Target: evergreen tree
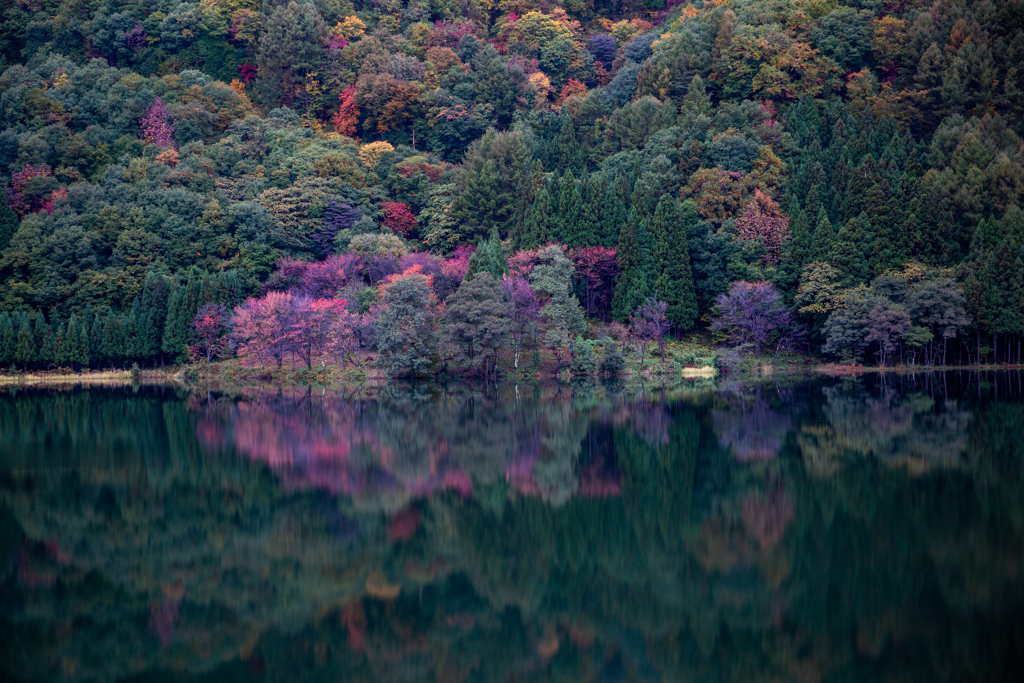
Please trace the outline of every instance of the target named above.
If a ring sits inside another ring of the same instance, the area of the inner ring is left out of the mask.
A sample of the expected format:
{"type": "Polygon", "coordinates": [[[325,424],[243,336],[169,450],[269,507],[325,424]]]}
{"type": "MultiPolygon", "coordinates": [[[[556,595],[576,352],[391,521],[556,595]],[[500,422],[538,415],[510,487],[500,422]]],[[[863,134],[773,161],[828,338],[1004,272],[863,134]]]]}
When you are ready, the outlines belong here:
{"type": "Polygon", "coordinates": [[[828,256],[827,261],[839,270],[842,275],[843,283],[847,286],[854,286],[858,284],[866,283],[871,279],[872,269],[869,256],[873,239],[872,228],[864,213],[846,222],[837,235],[828,256]]]}
{"type": "Polygon", "coordinates": [[[17,215],[8,203],[7,192],[0,192],[0,224],[0,254],[6,249],[18,228],[18,220],[17,215]]]}
{"type": "Polygon", "coordinates": [[[97,368],[101,368],[106,359],[103,349],[104,318],[98,313],[93,313],[85,318],[90,321],[88,327],[88,339],[90,362],[95,364],[97,368]]]}
{"type": "Polygon", "coordinates": [[[835,231],[824,208],[820,208],[818,215],[816,224],[812,234],[809,254],[809,261],[826,261],[830,256],[835,243],[836,235],[835,231]]]}
{"type": "Polygon", "coordinates": [[[20,321],[15,351],[15,360],[17,364],[21,366],[23,370],[27,370],[29,364],[36,362],[36,348],[34,335],[31,328],[31,322],[28,316],[23,313],[20,317],[20,321]]]}
{"type": "Polygon", "coordinates": [[[5,311],[0,312],[0,366],[8,366],[15,362],[15,352],[17,341],[17,335],[13,321],[10,315],[5,311]]]}
{"type": "Polygon", "coordinates": [[[649,237],[651,245],[651,273],[654,278],[653,291],[658,300],[668,303],[667,317],[678,331],[690,330],[698,317],[696,298],[689,256],[688,229],[697,224],[698,216],[692,203],[683,204],[671,197],[664,197],[659,203],[650,223],[649,237]]]}
{"type": "Polygon", "coordinates": [[[36,313],[34,325],[34,339],[36,351],[36,361],[45,368],[55,361],[55,354],[53,330],[46,320],[44,312],[40,310],[36,313]]]}
{"type": "Polygon", "coordinates": [[[704,81],[700,76],[694,76],[684,97],[680,112],[683,117],[708,116],[712,115],[712,108],[711,101],[706,92],[704,81]]]}
{"type": "Polygon", "coordinates": [[[112,367],[119,361],[123,360],[125,356],[125,337],[124,332],[123,319],[115,314],[112,310],[109,310],[103,324],[103,333],[101,345],[103,355],[112,367]]]}
{"type": "Polygon", "coordinates": [[[612,304],[612,318],[625,323],[633,312],[651,293],[651,284],[648,279],[649,261],[649,246],[647,230],[644,222],[638,220],[633,212],[622,229],[616,254],[620,269],[620,274],[615,287],[612,304]]]}
{"type": "Polygon", "coordinates": [[[136,360],[145,356],[144,351],[145,339],[142,333],[141,304],[140,300],[136,297],[129,312],[124,318],[124,354],[126,358],[136,360]]]}
{"type": "Polygon", "coordinates": [[[617,247],[620,239],[620,232],[627,219],[627,209],[618,192],[612,183],[607,183],[600,214],[601,224],[600,223],[601,245],[610,248],[617,247]]]}
{"type": "Polygon", "coordinates": [[[170,286],[169,280],[166,276],[151,271],[147,273],[144,283],[137,320],[137,335],[136,356],[140,358],[154,358],[161,353],[161,343],[167,317],[167,309],[170,286]]]}
{"type": "Polygon", "coordinates": [[[554,220],[553,215],[551,197],[547,187],[542,186],[535,195],[534,200],[527,212],[517,246],[520,249],[534,249],[553,240],[554,220]]]}
{"type": "Polygon", "coordinates": [[[489,239],[479,244],[475,252],[469,261],[466,279],[470,279],[479,272],[488,272],[495,282],[500,282],[504,274],[508,272],[508,266],[497,230],[492,229],[489,239]]]}
{"type": "Polygon", "coordinates": [[[482,371],[485,378],[490,377],[497,365],[498,352],[504,345],[511,331],[511,322],[504,303],[504,294],[500,281],[496,280],[488,270],[482,270],[472,279],[467,276],[454,295],[447,301],[443,321],[443,336],[454,354],[458,366],[482,371]]]}
{"type": "Polygon", "coordinates": [[[568,246],[584,246],[581,237],[585,237],[585,229],[582,224],[583,218],[583,202],[578,182],[575,179],[573,174],[570,170],[561,180],[562,189],[559,201],[559,223],[560,227],[559,242],[568,246]]]}
{"type": "Polygon", "coordinates": [[[183,357],[188,343],[192,335],[192,324],[200,304],[200,292],[203,276],[198,270],[192,270],[189,274],[186,282],[178,287],[170,297],[167,316],[162,343],[162,350],[174,360],[183,357]]]}
{"type": "Polygon", "coordinates": [[[558,132],[550,149],[550,170],[575,173],[582,173],[584,169],[583,159],[579,143],[576,136],[574,124],[564,105],[560,111],[558,132]]]}
{"type": "Polygon", "coordinates": [[[66,367],[70,364],[67,355],[67,327],[63,322],[59,322],[56,326],[54,334],[54,363],[59,367],[66,367]]]}
{"type": "Polygon", "coordinates": [[[84,324],[78,319],[76,315],[72,314],[68,322],[65,345],[65,356],[73,369],[77,365],[87,367],[90,362],[90,356],[87,330],[84,324]]]}

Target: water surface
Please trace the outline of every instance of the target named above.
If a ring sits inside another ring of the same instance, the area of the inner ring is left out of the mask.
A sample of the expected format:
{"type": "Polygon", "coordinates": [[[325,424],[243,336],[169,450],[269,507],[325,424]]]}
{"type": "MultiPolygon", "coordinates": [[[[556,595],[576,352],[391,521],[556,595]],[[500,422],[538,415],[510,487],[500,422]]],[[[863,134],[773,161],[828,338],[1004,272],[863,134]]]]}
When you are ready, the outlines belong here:
{"type": "Polygon", "coordinates": [[[624,396],[598,387],[505,388],[496,396],[395,386],[370,400],[352,392],[266,388],[234,393],[173,391],[165,388],[11,391],[0,395],[0,675],[20,681],[785,681],[1017,681],[1024,661],[1024,396],[1021,373],[946,373],[714,388],[624,396]]]}

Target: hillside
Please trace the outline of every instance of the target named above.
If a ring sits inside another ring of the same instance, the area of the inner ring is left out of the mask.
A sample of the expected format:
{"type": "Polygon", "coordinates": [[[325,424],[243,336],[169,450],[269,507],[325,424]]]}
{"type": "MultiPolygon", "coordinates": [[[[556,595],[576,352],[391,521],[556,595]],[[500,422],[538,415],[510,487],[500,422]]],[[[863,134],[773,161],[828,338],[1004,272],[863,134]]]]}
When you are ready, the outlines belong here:
{"type": "Polygon", "coordinates": [[[1019,2],[856,2],[765,0],[605,2],[266,2],[203,0],[197,3],[5,2],[0,38],[0,181],[8,187],[0,212],[0,365],[26,368],[162,362],[235,353],[271,360],[345,358],[352,343],[378,350],[392,374],[428,374],[447,361],[470,373],[490,374],[500,349],[542,346],[566,366],[597,339],[640,340],[710,328],[734,346],[799,348],[843,361],[956,363],[1019,362],[1024,331],[1024,143],[1024,6],[1019,2]],[[752,332],[750,311],[774,314],[772,329],[752,332]],[[393,336],[413,324],[421,349],[393,336]],[[298,327],[321,321],[322,335],[298,327]]]}

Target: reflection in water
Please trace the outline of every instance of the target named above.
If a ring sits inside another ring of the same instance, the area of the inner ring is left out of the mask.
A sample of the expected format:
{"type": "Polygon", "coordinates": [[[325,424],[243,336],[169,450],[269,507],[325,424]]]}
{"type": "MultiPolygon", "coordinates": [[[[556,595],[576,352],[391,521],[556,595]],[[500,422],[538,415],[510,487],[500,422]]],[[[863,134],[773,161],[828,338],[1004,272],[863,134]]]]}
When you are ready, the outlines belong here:
{"type": "Polygon", "coordinates": [[[824,680],[1009,680],[1017,677],[1023,631],[1018,616],[1024,604],[1024,405],[1016,376],[949,376],[925,384],[872,379],[623,400],[544,390],[487,398],[461,393],[432,395],[397,388],[372,401],[312,390],[183,396],[159,389],[19,393],[0,397],[0,675],[17,680],[113,681],[163,670],[174,681],[205,673],[217,680],[493,681],[824,680]]]}

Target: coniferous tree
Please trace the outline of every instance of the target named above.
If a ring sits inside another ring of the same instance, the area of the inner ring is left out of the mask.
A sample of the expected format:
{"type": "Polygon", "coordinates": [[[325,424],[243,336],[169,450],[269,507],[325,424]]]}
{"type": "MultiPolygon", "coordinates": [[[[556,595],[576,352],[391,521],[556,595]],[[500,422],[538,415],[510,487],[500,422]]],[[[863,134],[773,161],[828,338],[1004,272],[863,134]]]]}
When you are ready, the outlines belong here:
{"type": "Polygon", "coordinates": [[[53,330],[46,320],[45,314],[41,310],[36,313],[34,325],[34,338],[36,350],[36,361],[45,368],[55,361],[55,354],[53,330]]]}
{"type": "Polygon", "coordinates": [[[91,363],[94,363],[97,368],[101,368],[106,359],[103,349],[103,338],[104,318],[98,313],[93,312],[87,319],[91,318],[88,329],[88,339],[91,363]]]}
{"type": "Polygon", "coordinates": [[[479,272],[488,272],[495,282],[500,282],[502,277],[508,272],[508,265],[497,230],[492,229],[489,239],[479,244],[475,252],[469,261],[466,279],[470,279],[479,272]]]}
{"type": "Polygon", "coordinates": [[[842,273],[843,282],[848,286],[852,286],[870,281],[873,272],[869,258],[873,239],[873,230],[865,214],[860,215],[846,222],[836,236],[827,260],[842,273]]]}
{"type": "Polygon", "coordinates": [[[139,358],[150,359],[161,354],[161,343],[167,317],[167,308],[170,286],[168,278],[164,275],[153,272],[148,272],[144,282],[138,315],[137,343],[136,354],[139,358]]]}
{"type": "Polygon", "coordinates": [[[86,327],[73,313],[69,319],[65,344],[66,350],[65,355],[74,369],[76,365],[84,367],[88,366],[90,362],[90,354],[88,340],[88,333],[86,327]]]}
{"type": "Polygon", "coordinates": [[[560,111],[558,132],[552,145],[550,155],[552,171],[570,172],[576,174],[582,173],[584,167],[582,154],[575,131],[575,126],[564,105],[560,111]]]}
{"type": "Polygon", "coordinates": [[[15,360],[17,364],[21,366],[23,370],[27,370],[29,365],[36,361],[36,349],[35,340],[30,319],[24,312],[20,317],[20,321],[15,350],[15,360]]]}
{"type": "Polygon", "coordinates": [[[559,242],[569,246],[581,246],[585,244],[580,240],[581,232],[586,230],[582,227],[583,215],[583,203],[579,185],[570,170],[562,179],[561,184],[562,188],[559,203],[559,223],[560,227],[559,242]]]}
{"type": "Polygon", "coordinates": [[[601,245],[606,247],[613,248],[619,244],[621,227],[625,224],[627,217],[627,209],[618,192],[612,183],[607,183],[602,205],[600,230],[601,236],[601,245]]]}
{"type": "Polygon", "coordinates": [[[15,362],[15,352],[17,341],[17,333],[15,329],[14,322],[8,313],[5,311],[0,314],[0,366],[8,366],[15,362]]]}
{"type": "Polygon", "coordinates": [[[668,304],[667,316],[678,332],[691,329],[698,316],[697,304],[689,256],[688,229],[697,224],[698,216],[691,202],[684,205],[672,197],[665,197],[659,203],[650,223],[648,234],[651,245],[651,273],[654,277],[653,288],[655,298],[668,304]]]}
{"type": "Polygon", "coordinates": [[[648,279],[649,261],[649,239],[644,221],[637,221],[635,214],[631,213],[630,217],[622,228],[616,254],[620,269],[620,274],[616,284],[612,304],[612,318],[625,322],[633,312],[651,293],[651,284],[648,279]]]}
{"type": "Polygon", "coordinates": [[[546,186],[542,186],[535,195],[534,200],[527,212],[517,246],[520,249],[534,249],[553,240],[553,227],[554,219],[552,207],[551,196],[546,186]]]}
{"type": "Polygon", "coordinates": [[[18,219],[16,214],[9,204],[6,192],[0,192],[0,224],[0,254],[6,249],[18,228],[18,219]]]}
{"type": "Polygon", "coordinates": [[[122,361],[125,355],[125,340],[123,319],[109,309],[103,324],[102,350],[105,358],[112,368],[117,362],[122,361]]]}

